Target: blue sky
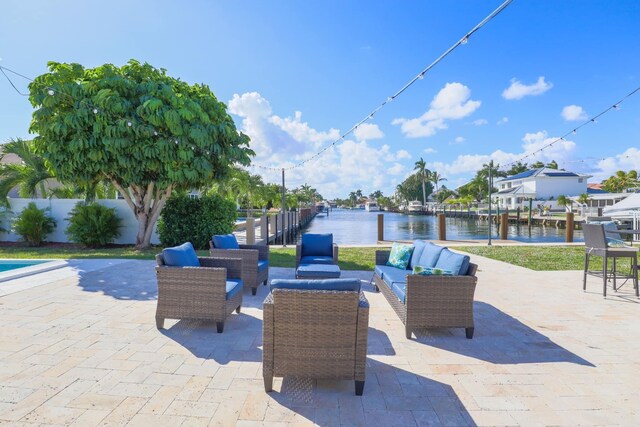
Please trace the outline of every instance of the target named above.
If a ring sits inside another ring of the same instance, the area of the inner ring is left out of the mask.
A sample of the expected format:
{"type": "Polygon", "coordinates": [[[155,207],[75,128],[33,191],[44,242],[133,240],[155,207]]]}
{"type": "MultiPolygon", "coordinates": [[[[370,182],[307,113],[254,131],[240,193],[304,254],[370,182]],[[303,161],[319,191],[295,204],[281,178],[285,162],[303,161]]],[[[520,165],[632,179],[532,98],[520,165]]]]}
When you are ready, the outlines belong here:
{"type": "MultiPolygon", "coordinates": [[[[90,67],[109,62],[122,66],[130,57],[149,62],[186,81],[206,83],[228,106],[239,128],[251,137],[257,164],[280,167],[295,164],[333,141],[424,68],[499,5],[502,1],[382,1],[376,2],[214,1],[112,1],[108,2],[4,0],[0,15],[0,64],[32,77],[46,71],[46,61],[77,62],[90,67]]],[[[366,194],[380,188],[386,195],[410,173],[420,156],[448,179],[447,186],[461,185],[489,158],[501,163],[512,161],[556,138],[609,106],[640,85],[640,1],[596,1],[514,0],[512,4],[401,96],[378,113],[371,122],[314,161],[287,173],[291,186],[306,182],[328,197],[341,197],[360,187],[366,194]]],[[[562,168],[591,173],[597,182],[619,169],[640,169],[640,93],[576,134],[538,155],[537,160],[557,160],[562,168]]],[[[32,107],[3,80],[0,84],[0,141],[27,136],[32,107]]],[[[280,173],[252,169],[274,183],[280,173]]],[[[26,91],[26,82],[16,78],[15,82],[26,91]]]]}

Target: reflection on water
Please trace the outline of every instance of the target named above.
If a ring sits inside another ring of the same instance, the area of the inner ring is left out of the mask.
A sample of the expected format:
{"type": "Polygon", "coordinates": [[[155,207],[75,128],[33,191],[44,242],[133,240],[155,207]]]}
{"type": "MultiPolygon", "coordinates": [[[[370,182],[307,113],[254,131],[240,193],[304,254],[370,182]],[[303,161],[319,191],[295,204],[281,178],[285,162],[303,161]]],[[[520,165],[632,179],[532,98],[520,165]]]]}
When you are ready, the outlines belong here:
{"type": "MultiPolygon", "coordinates": [[[[313,219],[304,232],[317,233],[333,233],[335,242],[339,244],[375,244],[377,240],[377,212],[368,212],[360,210],[333,209],[328,216],[320,215],[313,219]]],[[[384,234],[385,240],[409,240],[418,239],[433,240],[437,239],[437,222],[436,217],[423,215],[418,216],[384,212],[384,234]]],[[[565,238],[565,228],[556,229],[552,226],[534,226],[530,228],[525,225],[518,226],[510,224],[508,230],[508,239],[524,242],[563,242],[565,238]]],[[[447,218],[447,239],[455,240],[488,239],[488,223],[484,221],[479,221],[460,218],[447,218]]],[[[574,230],[574,241],[582,241],[582,230],[574,230]]],[[[499,231],[495,223],[493,229],[493,238],[499,238],[499,231]]]]}

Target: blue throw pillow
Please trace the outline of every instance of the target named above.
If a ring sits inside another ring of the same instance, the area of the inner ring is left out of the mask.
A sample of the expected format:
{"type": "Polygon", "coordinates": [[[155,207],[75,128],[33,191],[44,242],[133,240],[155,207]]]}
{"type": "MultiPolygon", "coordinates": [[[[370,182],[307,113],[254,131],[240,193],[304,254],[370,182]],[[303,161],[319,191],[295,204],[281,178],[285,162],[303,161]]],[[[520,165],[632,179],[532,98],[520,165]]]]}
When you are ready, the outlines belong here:
{"type": "Polygon", "coordinates": [[[163,249],[162,253],[165,265],[179,267],[199,267],[200,265],[197,255],[191,243],[187,242],[179,246],[167,248],[163,249]]]}
{"type": "Polygon", "coordinates": [[[394,267],[399,269],[406,270],[410,259],[414,249],[413,245],[402,244],[400,243],[394,242],[391,251],[387,265],[394,267]]]}
{"type": "Polygon", "coordinates": [[[416,240],[414,243],[414,250],[411,257],[409,265],[409,268],[413,268],[415,266],[419,264],[419,260],[427,244],[425,241],[421,240],[416,240]]]}
{"type": "Polygon", "coordinates": [[[212,238],[214,248],[219,249],[239,249],[239,245],[236,238],[235,234],[228,234],[226,235],[214,235],[212,238]]]}
{"type": "Polygon", "coordinates": [[[468,255],[464,255],[455,253],[451,251],[447,248],[444,248],[441,253],[435,266],[437,268],[450,271],[455,275],[466,275],[469,266],[470,258],[468,255]]]}
{"type": "Polygon", "coordinates": [[[422,275],[432,275],[449,276],[453,276],[452,272],[448,270],[443,270],[439,268],[424,267],[417,265],[413,267],[413,274],[422,275]]]}
{"type": "Polygon", "coordinates": [[[331,233],[325,234],[314,234],[308,233],[302,235],[301,244],[301,256],[324,256],[333,257],[333,236],[331,233]]]}
{"type": "Polygon", "coordinates": [[[435,267],[439,257],[444,248],[444,247],[436,245],[430,242],[424,246],[421,255],[417,263],[418,265],[426,267],[435,267]]]}
{"type": "Polygon", "coordinates": [[[270,288],[273,292],[274,289],[286,289],[309,290],[345,291],[355,291],[359,292],[361,283],[359,279],[336,279],[314,280],[304,280],[282,279],[273,279],[270,284],[270,288]]]}

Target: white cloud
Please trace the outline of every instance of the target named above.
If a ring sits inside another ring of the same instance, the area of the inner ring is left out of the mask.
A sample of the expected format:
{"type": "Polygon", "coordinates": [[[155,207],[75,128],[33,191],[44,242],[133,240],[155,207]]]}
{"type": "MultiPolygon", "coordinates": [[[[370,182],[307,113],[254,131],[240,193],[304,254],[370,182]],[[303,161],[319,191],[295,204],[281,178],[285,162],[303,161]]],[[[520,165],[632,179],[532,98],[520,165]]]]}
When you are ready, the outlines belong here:
{"type": "Polygon", "coordinates": [[[597,169],[590,171],[594,174],[593,182],[600,182],[614,174],[619,170],[622,170],[626,172],[632,170],[640,170],[640,149],[636,147],[630,147],[620,154],[605,158],[597,162],[597,169]]]}
{"type": "Polygon", "coordinates": [[[538,78],[537,82],[530,85],[525,85],[515,78],[511,80],[511,85],[502,92],[502,97],[508,100],[518,100],[523,98],[526,96],[535,96],[540,95],[551,89],[554,85],[550,82],[546,82],[544,77],[542,76],[538,78]]]}
{"type": "MultiPolygon", "coordinates": [[[[556,140],[558,137],[549,137],[545,131],[541,131],[536,133],[527,133],[523,138],[522,151],[513,153],[497,150],[490,154],[470,154],[460,155],[450,163],[438,162],[431,162],[427,164],[428,168],[439,172],[446,176],[465,175],[473,174],[485,164],[491,160],[501,165],[518,160],[524,156],[537,151],[551,142],[556,140]]],[[[538,160],[542,161],[546,163],[555,160],[560,164],[567,160],[571,157],[576,145],[573,141],[566,140],[562,140],[532,156],[525,158],[523,162],[532,163],[538,160]]]]}
{"type": "Polygon", "coordinates": [[[438,153],[436,152],[438,151],[433,148],[430,147],[423,150],[423,152],[427,154],[438,153]]]}
{"type": "Polygon", "coordinates": [[[501,125],[505,124],[509,122],[509,118],[505,116],[506,117],[503,117],[499,120],[495,123],[500,126],[501,125]]]}
{"type": "Polygon", "coordinates": [[[384,134],[379,128],[376,124],[364,123],[354,130],[354,135],[358,141],[378,139],[383,138],[384,134]]]}
{"type": "Polygon", "coordinates": [[[434,135],[440,130],[448,128],[447,120],[458,120],[470,115],[481,106],[481,101],[470,100],[471,91],[468,87],[460,83],[455,82],[446,84],[431,101],[429,110],[419,117],[411,119],[403,118],[397,118],[392,121],[392,124],[401,126],[401,130],[404,135],[410,138],[427,137],[434,135]]]}
{"type": "MultiPolygon", "coordinates": [[[[367,194],[379,189],[386,194],[392,193],[397,180],[396,176],[404,173],[404,166],[396,161],[411,155],[405,150],[399,150],[394,153],[389,145],[385,144],[378,148],[369,145],[367,141],[346,140],[326,150],[322,155],[299,168],[295,168],[286,172],[286,187],[296,187],[304,183],[308,183],[326,197],[343,197],[350,191],[360,188],[367,194]]],[[[243,118],[239,129],[251,138],[250,147],[257,153],[251,163],[279,168],[291,166],[310,157],[339,138],[340,133],[336,128],[325,131],[315,129],[302,120],[302,113],[297,111],[291,116],[282,117],[274,114],[268,101],[256,92],[234,95],[228,104],[230,113],[243,118]]],[[[249,167],[250,172],[262,175],[266,182],[280,183],[281,175],[279,170],[266,170],[249,167]]],[[[368,129],[365,125],[366,138],[375,137],[380,130],[374,125],[368,129]]]]}
{"type": "Polygon", "coordinates": [[[406,150],[400,150],[396,152],[396,157],[398,160],[405,159],[409,159],[412,157],[410,153],[406,150]]]}
{"type": "Polygon", "coordinates": [[[562,108],[561,116],[567,121],[578,121],[587,119],[587,114],[581,106],[575,105],[569,105],[562,108]]]}
{"type": "Polygon", "coordinates": [[[476,126],[481,126],[489,124],[487,123],[489,122],[485,119],[477,119],[472,122],[471,123],[476,126]]]}
{"type": "Polygon", "coordinates": [[[454,141],[455,144],[460,144],[464,142],[465,140],[465,138],[461,136],[459,136],[455,138],[454,141]]]}

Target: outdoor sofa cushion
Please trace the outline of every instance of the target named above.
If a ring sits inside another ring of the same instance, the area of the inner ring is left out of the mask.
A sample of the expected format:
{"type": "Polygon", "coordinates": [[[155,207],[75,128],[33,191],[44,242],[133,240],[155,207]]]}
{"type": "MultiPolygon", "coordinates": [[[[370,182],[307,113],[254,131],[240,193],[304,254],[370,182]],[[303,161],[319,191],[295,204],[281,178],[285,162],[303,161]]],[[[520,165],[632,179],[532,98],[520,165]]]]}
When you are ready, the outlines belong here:
{"type": "Polygon", "coordinates": [[[226,282],[226,300],[230,300],[232,298],[237,294],[243,290],[243,281],[240,279],[227,279],[226,282]]]}
{"type": "Polygon", "coordinates": [[[238,249],[240,248],[235,235],[233,234],[228,234],[226,235],[213,235],[212,240],[213,244],[216,249],[238,249]]]}
{"type": "Polygon", "coordinates": [[[401,270],[393,267],[387,266],[383,266],[387,268],[387,269],[383,271],[383,275],[382,279],[396,295],[400,301],[405,302],[406,277],[410,272],[406,270],[401,270]]]}
{"type": "Polygon", "coordinates": [[[333,257],[331,256],[302,256],[300,260],[300,264],[333,264],[333,257]]]}
{"type": "Polygon", "coordinates": [[[430,242],[426,243],[419,260],[416,264],[425,267],[435,267],[438,260],[442,251],[446,248],[434,244],[430,242]]]}
{"type": "Polygon", "coordinates": [[[394,242],[392,246],[387,265],[401,269],[406,270],[408,265],[414,248],[413,245],[408,245],[394,242]]]}
{"type": "Polygon", "coordinates": [[[266,268],[268,268],[269,264],[269,261],[267,260],[259,260],[258,263],[258,271],[260,271],[266,268]]]}
{"type": "Polygon", "coordinates": [[[190,242],[187,242],[182,245],[163,249],[162,253],[165,265],[177,267],[199,267],[200,265],[198,258],[193,246],[190,242]]]}
{"type": "Polygon", "coordinates": [[[451,251],[447,248],[444,248],[441,252],[436,264],[434,267],[439,269],[451,271],[455,275],[466,275],[469,265],[470,261],[470,257],[467,255],[458,254],[451,251]]]}
{"type": "Polygon", "coordinates": [[[312,256],[333,257],[333,236],[331,233],[325,234],[314,234],[308,233],[302,235],[301,244],[301,257],[312,256]]]}
{"type": "Polygon", "coordinates": [[[343,291],[360,291],[360,279],[327,279],[323,280],[275,279],[271,281],[270,286],[271,292],[275,289],[286,289],[309,290],[343,291]]]}
{"type": "Polygon", "coordinates": [[[411,257],[408,267],[408,268],[412,269],[414,266],[419,264],[419,260],[427,244],[425,241],[421,240],[416,240],[414,243],[414,250],[411,257]]]}

